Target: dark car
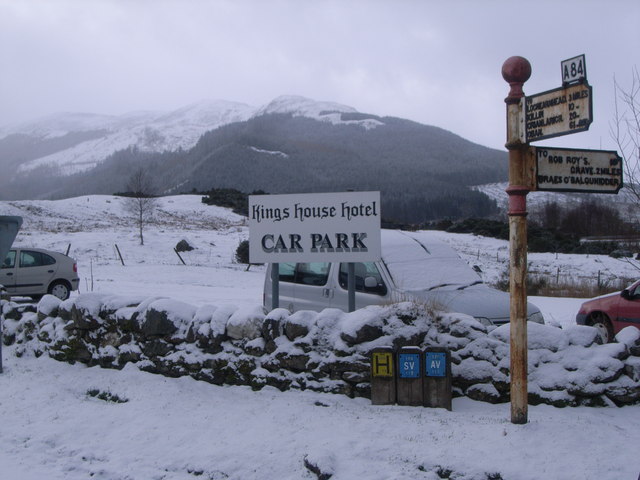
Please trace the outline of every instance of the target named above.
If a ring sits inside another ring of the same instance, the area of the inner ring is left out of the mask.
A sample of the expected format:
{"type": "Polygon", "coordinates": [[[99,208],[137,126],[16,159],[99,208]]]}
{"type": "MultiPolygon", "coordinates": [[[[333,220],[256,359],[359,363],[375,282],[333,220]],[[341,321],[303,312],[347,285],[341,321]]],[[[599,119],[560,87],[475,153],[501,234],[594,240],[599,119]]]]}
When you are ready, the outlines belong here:
{"type": "Polygon", "coordinates": [[[640,329],[640,280],[620,292],[595,298],[582,304],[576,317],[577,324],[593,326],[598,329],[600,338],[604,344],[612,341],[617,333],[625,327],[632,326],[640,329]]]}
{"type": "Polygon", "coordinates": [[[0,270],[0,284],[4,285],[8,293],[17,296],[27,296],[37,299],[46,294],[51,294],[63,300],[69,298],[70,292],[78,289],[79,283],[76,261],[64,254],[36,248],[13,248],[7,253],[0,270]]]}

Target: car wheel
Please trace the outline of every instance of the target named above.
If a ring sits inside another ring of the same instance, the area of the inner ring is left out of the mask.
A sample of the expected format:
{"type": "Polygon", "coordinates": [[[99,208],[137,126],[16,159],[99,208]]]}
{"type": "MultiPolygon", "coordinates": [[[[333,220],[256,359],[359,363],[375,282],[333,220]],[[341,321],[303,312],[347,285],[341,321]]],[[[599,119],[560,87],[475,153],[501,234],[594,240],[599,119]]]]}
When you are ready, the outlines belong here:
{"type": "Polygon", "coordinates": [[[591,314],[588,324],[592,326],[598,330],[598,337],[601,341],[602,345],[613,341],[613,328],[611,323],[607,315],[601,312],[596,312],[591,314]]]}
{"type": "Polygon", "coordinates": [[[70,294],[70,290],[66,282],[62,281],[55,281],[49,286],[48,293],[60,299],[60,300],[64,300],[68,299],[70,294]]]}

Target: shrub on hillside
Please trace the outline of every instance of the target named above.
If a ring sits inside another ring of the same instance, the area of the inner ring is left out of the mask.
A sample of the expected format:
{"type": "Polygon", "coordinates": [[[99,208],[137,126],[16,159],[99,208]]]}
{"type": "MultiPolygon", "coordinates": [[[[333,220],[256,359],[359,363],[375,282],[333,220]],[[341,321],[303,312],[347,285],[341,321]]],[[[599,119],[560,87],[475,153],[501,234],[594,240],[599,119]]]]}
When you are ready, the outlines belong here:
{"type": "MultiPolygon", "coordinates": [[[[604,242],[582,243],[578,235],[565,232],[559,228],[546,228],[534,223],[529,223],[527,230],[528,242],[528,252],[578,253],[585,254],[602,254],[607,255],[616,250],[621,248],[617,242],[604,242]]],[[[471,218],[460,221],[454,222],[445,230],[452,233],[467,233],[506,240],[509,238],[509,227],[508,222],[481,218],[471,218]]]]}
{"type": "Polygon", "coordinates": [[[235,253],[235,258],[238,263],[249,264],[249,240],[244,240],[239,243],[235,253]]]}
{"type": "MultiPolygon", "coordinates": [[[[246,216],[248,215],[248,194],[232,188],[214,188],[205,193],[205,195],[202,199],[202,203],[209,205],[215,205],[232,209],[234,213],[246,216]]],[[[253,195],[265,194],[263,190],[258,190],[251,193],[253,195]]]]}

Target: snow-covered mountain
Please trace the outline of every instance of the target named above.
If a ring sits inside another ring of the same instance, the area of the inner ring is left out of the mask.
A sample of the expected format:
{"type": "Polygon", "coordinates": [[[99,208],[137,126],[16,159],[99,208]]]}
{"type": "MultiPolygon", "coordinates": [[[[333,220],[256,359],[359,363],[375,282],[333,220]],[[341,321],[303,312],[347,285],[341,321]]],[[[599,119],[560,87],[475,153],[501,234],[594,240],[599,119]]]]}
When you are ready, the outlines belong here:
{"type": "Polygon", "coordinates": [[[356,124],[368,129],[383,123],[372,118],[342,120],[342,114],[359,114],[354,108],[331,102],[321,102],[298,96],[281,96],[262,107],[255,107],[241,103],[221,100],[205,100],[168,112],[149,111],[133,112],[117,116],[86,113],[58,113],[32,121],[0,128],[0,165],[11,164],[17,173],[24,174],[43,166],[51,167],[60,175],[68,175],[92,169],[116,151],[134,147],[142,151],[159,152],[192,148],[204,133],[225,125],[272,113],[288,113],[334,124],[356,124]],[[33,151],[34,145],[42,144],[37,153],[24,155],[24,144],[33,151]],[[15,138],[23,140],[16,146],[15,138]]]}
{"type": "Polygon", "coordinates": [[[0,131],[0,142],[12,135],[26,136],[34,143],[47,140],[50,142],[82,132],[92,134],[85,135],[78,141],[52,152],[43,149],[44,154],[20,163],[17,168],[18,173],[27,172],[44,165],[55,166],[62,175],[75,173],[93,168],[107,157],[116,151],[134,147],[146,151],[159,151],[186,149],[192,147],[204,132],[229,123],[246,120],[255,112],[255,108],[244,104],[219,100],[198,102],[171,112],[133,112],[118,116],[75,113],[61,113],[13,126],[6,127],[0,131]]]}
{"type": "Polygon", "coordinates": [[[496,208],[484,195],[469,190],[469,186],[506,179],[506,154],[468,141],[450,131],[404,119],[359,112],[355,108],[334,102],[318,101],[298,96],[281,96],[258,108],[243,104],[219,101],[198,103],[170,112],[136,112],[120,116],[80,114],[61,114],[0,131],[0,168],[5,174],[0,177],[0,200],[67,198],[90,194],[106,194],[125,191],[135,169],[146,168],[156,191],[165,195],[196,191],[203,192],[215,188],[231,188],[246,192],[287,193],[357,189],[380,190],[385,199],[386,218],[396,222],[421,223],[435,218],[490,215],[496,208]]]}
{"type": "Polygon", "coordinates": [[[360,114],[357,110],[351,107],[333,102],[319,101],[312,100],[301,96],[280,96],[265,106],[257,110],[253,117],[267,114],[280,113],[290,113],[295,116],[302,116],[331,123],[337,125],[358,125],[367,129],[374,128],[383,124],[381,121],[373,118],[363,118],[344,120],[342,114],[360,114]]]}

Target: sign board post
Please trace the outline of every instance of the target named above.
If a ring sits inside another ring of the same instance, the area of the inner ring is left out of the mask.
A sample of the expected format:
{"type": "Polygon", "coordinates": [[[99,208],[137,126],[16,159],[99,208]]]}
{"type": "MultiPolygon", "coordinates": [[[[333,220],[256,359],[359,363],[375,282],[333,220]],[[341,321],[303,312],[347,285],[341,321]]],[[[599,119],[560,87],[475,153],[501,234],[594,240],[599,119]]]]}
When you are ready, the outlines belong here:
{"type": "Polygon", "coordinates": [[[279,263],[273,263],[271,271],[271,286],[272,284],[271,309],[274,310],[279,308],[279,263]]]}
{"type": "Polygon", "coordinates": [[[438,347],[431,347],[424,352],[423,406],[427,407],[444,408],[451,411],[452,407],[452,386],[451,363],[450,353],[447,349],[438,347]]]}
{"type": "Polygon", "coordinates": [[[417,347],[403,347],[398,354],[397,365],[397,402],[400,405],[417,406],[423,406],[423,378],[421,364],[422,350],[417,347]]]}
{"type": "MultiPolygon", "coordinates": [[[[23,221],[22,217],[16,216],[0,216],[0,262],[4,262],[4,260],[11,247],[14,240],[21,226],[23,221]]],[[[2,323],[0,320],[0,373],[3,373],[2,358],[2,323]]]]}
{"type": "Polygon", "coordinates": [[[394,360],[394,353],[392,347],[379,347],[374,349],[371,354],[371,401],[373,405],[391,405],[396,403],[396,376],[394,360]]]}
{"type": "Polygon", "coordinates": [[[355,285],[356,281],[355,274],[355,263],[349,262],[347,265],[348,270],[347,277],[348,302],[348,311],[351,312],[355,311],[355,285]]]}
{"type": "Polygon", "coordinates": [[[526,143],[524,115],[524,93],[522,87],[531,75],[531,65],[525,58],[516,56],[506,60],[502,68],[502,77],[510,84],[510,91],[505,100],[507,107],[507,140],[506,147],[509,153],[509,185],[507,189],[508,201],[510,256],[510,349],[511,399],[511,422],[517,424],[527,423],[528,411],[527,370],[527,332],[526,328],[527,308],[526,280],[527,264],[527,230],[526,217],[527,213],[526,196],[532,188],[533,176],[526,159],[531,157],[527,153],[528,147],[526,143]]]}

